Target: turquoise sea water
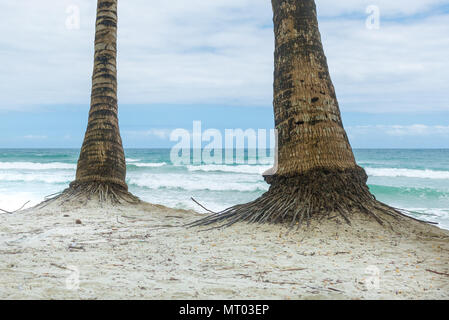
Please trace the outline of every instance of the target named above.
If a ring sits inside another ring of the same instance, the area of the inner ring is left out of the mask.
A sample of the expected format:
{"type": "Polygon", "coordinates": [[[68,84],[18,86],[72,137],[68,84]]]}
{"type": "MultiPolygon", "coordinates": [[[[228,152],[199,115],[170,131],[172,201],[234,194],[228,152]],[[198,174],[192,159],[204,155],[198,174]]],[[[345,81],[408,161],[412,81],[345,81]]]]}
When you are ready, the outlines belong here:
{"type": "MultiPolygon", "coordinates": [[[[190,198],[194,197],[212,210],[220,210],[235,204],[251,201],[259,196],[269,188],[260,175],[271,165],[224,165],[219,164],[209,165],[173,165],[170,160],[170,149],[127,149],[126,153],[127,161],[127,181],[131,192],[149,202],[161,204],[171,207],[201,210],[190,198]]],[[[365,168],[369,176],[368,184],[373,194],[380,200],[393,206],[409,210],[417,217],[437,222],[444,228],[449,229],[449,150],[423,150],[360,149],[355,152],[358,163],[365,168]]],[[[46,196],[62,190],[74,179],[79,149],[0,149],[0,208],[11,210],[18,208],[26,201],[31,200],[30,205],[39,203],[46,196]]]]}

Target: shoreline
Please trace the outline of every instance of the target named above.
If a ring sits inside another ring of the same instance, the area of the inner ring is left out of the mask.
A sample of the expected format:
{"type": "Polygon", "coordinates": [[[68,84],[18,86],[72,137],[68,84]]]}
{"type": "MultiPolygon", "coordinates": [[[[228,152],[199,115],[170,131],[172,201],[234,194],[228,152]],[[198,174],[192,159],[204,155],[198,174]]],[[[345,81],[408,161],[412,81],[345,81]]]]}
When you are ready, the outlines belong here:
{"type": "Polygon", "coordinates": [[[10,215],[2,215],[4,221],[0,227],[0,252],[4,258],[0,261],[2,289],[0,299],[449,299],[449,231],[415,223],[410,227],[398,226],[394,232],[367,219],[356,218],[350,227],[337,219],[313,225],[308,229],[294,230],[287,234],[288,228],[277,225],[258,225],[238,224],[230,228],[203,232],[199,229],[187,229],[181,226],[202,216],[196,212],[170,209],[162,206],[148,204],[111,206],[90,201],[86,206],[52,204],[42,209],[30,209],[10,215]],[[79,290],[68,285],[79,272],[79,290]],[[413,227],[417,233],[406,235],[413,227]]]}
{"type": "MultiPolygon", "coordinates": [[[[205,165],[195,166],[191,164],[176,166],[171,163],[169,151],[156,151],[159,149],[127,149],[128,164],[127,169],[127,181],[130,191],[145,201],[161,204],[173,208],[203,211],[191,201],[190,197],[197,199],[209,209],[213,211],[220,211],[239,203],[246,203],[254,200],[263,194],[269,187],[259,173],[263,169],[259,164],[205,165]]],[[[437,152],[423,150],[391,151],[369,150],[355,150],[356,159],[369,174],[368,184],[372,193],[381,201],[394,207],[416,212],[413,216],[419,219],[439,222],[442,227],[449,230],[449,200],[448,195],[449,168],[447,160],[449,156],[448,150],[437,152]]],[[[28,200],[32,201],[31,205],[37,205],[48,195],[64,190],[75,177],[78,152],[62,149],[50,150],[42,149],[31,151],[20,149],[16,152],[3,152],[0,158],[0,208],[7,210],[15,210],[28,200]]]]}

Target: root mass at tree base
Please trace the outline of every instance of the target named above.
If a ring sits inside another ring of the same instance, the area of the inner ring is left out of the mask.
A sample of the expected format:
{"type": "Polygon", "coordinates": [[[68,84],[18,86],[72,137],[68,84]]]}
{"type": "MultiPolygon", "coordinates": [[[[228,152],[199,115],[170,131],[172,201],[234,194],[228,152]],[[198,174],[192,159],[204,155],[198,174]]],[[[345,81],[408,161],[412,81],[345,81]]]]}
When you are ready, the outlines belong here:
{"type": "Polygon", "coordinates": [[[127,189],[120,185],[101,182],[97,182],[77,183],[76,181],[71,183],[69,188],[66,189],[59,194],[53,197],[48,199],[37,206],[38,208],[43,207],[54,201],[58,201],[62,204],[75,201],[84,202],[96,199],[101,203],[105,202],[109,202],[113,204],[118,204],[125,203],[136,204],[140,203],[140,199],[130,193],[127,189]]]}
{"type": "Polygon", "coordinates": [[[383,216],[387,215],[396,219],[408,217],[398,210],[376,200],[370,192],[366,183],[368,178],[364,170],[360,166],[353,169],[341,170],[315,169],[303,174],[290,177],[276,176],[266,176],[265,180],[271,185],[269,190],[259,198],[246,204],[237,205],[220,212],[215,213],[188,225],[190,227],[218,224],[215,228],[228,227],[238,222],[259,223],[287,223],[292,227],[297,226],[298,228],[304,224],[309,225],[312,219],[318,219],[329,218],[336,215],[341,217],[346,223],[351,224],[350,217],[356,212],[368,215],[382,225],[384,224],[383,216]]]}

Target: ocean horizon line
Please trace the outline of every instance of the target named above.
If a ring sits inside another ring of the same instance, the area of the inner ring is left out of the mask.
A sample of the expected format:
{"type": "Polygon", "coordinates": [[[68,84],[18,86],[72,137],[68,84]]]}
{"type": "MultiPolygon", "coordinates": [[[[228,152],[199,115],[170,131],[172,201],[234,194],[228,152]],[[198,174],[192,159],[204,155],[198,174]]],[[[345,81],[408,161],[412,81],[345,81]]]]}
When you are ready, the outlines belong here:
{"type": "MultiPolygon", "coordinates": [[[[16,147],[12,148],[6,147],[0,147],[0,150],[80,150],[80,147],[22,147],[16,147]]],[[[359,148],[353,147],[352,150],[449,150],[449,148],[425,148],[427,147],[419,148],[390,148],[386,147],[372,148],[359,148]]],[[[172,147],[124,147],[125,150],[168,150],[172,149],[172,147]]],[[[248,150],[248,148],[233,148],[233,150],[248,150]]],[[[191,148],[191,150],[196,150],[196,148],[191,148]]],[[[265,150],[270,150],[270,148],[265,148],[265,150]]],[[[222,148],[222,150],[226,150],[226,148],[222,148]]]]}

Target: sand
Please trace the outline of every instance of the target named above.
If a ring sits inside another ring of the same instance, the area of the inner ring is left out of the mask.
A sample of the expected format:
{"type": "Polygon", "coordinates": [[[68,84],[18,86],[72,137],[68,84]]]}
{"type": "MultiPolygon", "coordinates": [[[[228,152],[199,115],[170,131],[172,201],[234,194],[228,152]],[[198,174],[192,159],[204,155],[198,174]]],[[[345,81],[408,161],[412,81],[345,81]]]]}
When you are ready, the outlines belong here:
{"type": "Polygon", "coordinates": [[[286,226],[239,224],[224,230],[200,231],[201,229],[187,229],[181,226],[202,216],[198,213],[171,209],[144,203],[137,205],[115,206],[93,202],[84,205],[62,205],[55,203],[39,210],[33,209],[11,214],[0,214],[0,299],[449,299],[449,232],[416,223],[408,223],[403,226],[381,227],[376,222],[355,216],[351,227],[336,218],[313,224],[309,229],[294,230],[288,234],[286,226]]]}

